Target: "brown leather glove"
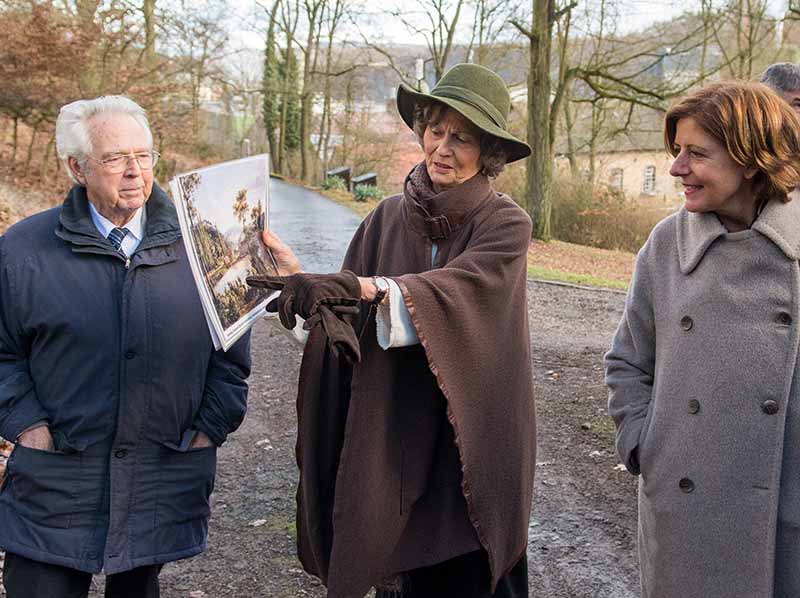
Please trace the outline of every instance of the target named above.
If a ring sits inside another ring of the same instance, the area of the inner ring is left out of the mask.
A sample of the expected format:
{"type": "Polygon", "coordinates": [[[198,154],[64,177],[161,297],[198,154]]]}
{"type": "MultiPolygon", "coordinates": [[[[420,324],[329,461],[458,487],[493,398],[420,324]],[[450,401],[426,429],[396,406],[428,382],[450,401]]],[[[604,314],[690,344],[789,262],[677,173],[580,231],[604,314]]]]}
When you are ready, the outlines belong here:
{"type": "Polygon", "coordinates": [[[277,299],[270,302],[265,309],[269,311],[277,311],[284,327],[290,330],[296,326],[296,315],[308,320],[316,313],[319,306],[324,305],[330,308],[337,306],[357,306],[360,300],[361,288],[357,276],[352,272],[347,270],[334,274],[315,274],[299,273],[287,277],[277,276],[259,276],[249,277],[245,280],[249,286],[282,291],[277,299]]]}
{"type": "Polygon", "coordinates": [[[360,361],[360,342],[352,325],[352,321],[360,312],[359,307],[339,305],[329,307],[325,305],[319,305],[316,312],[303,324],[304,329],[309,330],[319,323],[327,336],[330,347],[335,356],[344,358],[350,364],[360,361]]]}

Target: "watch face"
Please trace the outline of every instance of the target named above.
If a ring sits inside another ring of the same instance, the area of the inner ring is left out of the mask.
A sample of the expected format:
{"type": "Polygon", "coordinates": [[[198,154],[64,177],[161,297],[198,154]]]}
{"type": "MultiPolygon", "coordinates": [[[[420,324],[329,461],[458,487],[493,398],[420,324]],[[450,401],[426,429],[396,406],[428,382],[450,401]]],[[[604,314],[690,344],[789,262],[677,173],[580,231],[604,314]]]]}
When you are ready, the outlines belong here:
{"type": "Polygon", "coordinates": [[[389,285],[388,281],[384,278],[378,276],[375,280],[375,284],[378,289],[384,291],[388,291],[389,289],[389,285]]]}

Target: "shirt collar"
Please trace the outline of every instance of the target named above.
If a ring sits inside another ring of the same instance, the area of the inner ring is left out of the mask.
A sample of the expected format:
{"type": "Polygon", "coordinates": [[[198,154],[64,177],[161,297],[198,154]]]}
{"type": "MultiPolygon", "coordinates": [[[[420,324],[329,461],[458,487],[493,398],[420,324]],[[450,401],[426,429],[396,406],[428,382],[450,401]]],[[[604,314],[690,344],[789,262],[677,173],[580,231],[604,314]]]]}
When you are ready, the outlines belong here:
{"type": "MultiPolygon", "coordinates": [[[[133,218],[124,226],[129,232],[128,234],[135,238],[139,243],[143,238],[143,233],[145,229],[146,211],[140,207],[134,214],[133,218]]],[[[102,236],[106,239],[112,229],[117,228],[114,224],[98,212],[92,203],[88,202],[91,217],[95,226],[102,236]]]]}

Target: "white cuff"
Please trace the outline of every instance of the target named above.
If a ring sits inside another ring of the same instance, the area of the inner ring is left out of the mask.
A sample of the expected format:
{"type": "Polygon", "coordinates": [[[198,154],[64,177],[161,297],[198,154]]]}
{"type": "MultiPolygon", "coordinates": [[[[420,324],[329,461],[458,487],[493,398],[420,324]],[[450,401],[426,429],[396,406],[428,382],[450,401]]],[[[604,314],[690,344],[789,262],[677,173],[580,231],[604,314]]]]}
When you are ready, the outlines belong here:
{"type": "Polygon", "coordinates": [[[384,350],[418,344],[419,340],[407,307],[404,302],[399,285],[391,279],[387,278],[389,285],[389,302],[378,305],[376,316],[377,339],[380,347],[384,350]]]}
{"type": "Polygon", "coordinates": [[[303,327],[305,320],[299,316],[296,315],[296,325],[291,331],[287,331],[294,340],[303,346],[307,342],[309,335],[309,331],[304,329],[303,327]]]}

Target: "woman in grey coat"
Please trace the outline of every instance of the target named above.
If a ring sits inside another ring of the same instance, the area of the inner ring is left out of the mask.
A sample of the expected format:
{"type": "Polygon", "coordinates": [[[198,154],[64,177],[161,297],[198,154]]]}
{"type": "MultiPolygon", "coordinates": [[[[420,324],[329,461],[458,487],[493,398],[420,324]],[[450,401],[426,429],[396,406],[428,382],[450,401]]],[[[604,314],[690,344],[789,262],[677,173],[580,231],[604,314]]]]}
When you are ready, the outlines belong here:
{"type": "Polygon", "coordinates": [[[800,184],[800,120],[783,100],[761,84],[728,82],[712,85],[689,95],[666,113],[665,142],[675,158],[669,174],[679,177],[685,192],[685,206],[656,226],[639,254],[624,314],[605,360],[610,412],[617,426],[617,450],[628,470],[639,478],[639,552],[643,598],[786,598],[800,596],[800,379],[796,379],[800,317],[800,203],[788,193],[800,184]]]}

